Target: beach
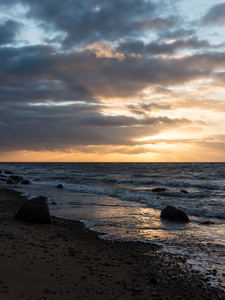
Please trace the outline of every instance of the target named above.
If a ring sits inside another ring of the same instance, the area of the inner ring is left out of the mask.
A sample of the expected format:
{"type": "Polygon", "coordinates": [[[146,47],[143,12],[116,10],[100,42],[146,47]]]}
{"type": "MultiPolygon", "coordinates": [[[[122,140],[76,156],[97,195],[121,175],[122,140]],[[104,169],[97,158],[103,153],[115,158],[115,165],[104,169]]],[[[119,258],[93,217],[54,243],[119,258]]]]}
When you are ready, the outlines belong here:
{"type": "Polygon", "coordinates": [[[0,222],[1,226],[0,263],[1,270],[0,283],[0,299],[7,299],[89,299],[192,299],[225,299],[225,292],[208,285],[206,277],[192,270],[183,257],[173,255],[163,252],[159,246],[149,243],[109,241],[99,238],[98,233],[87,229],[79,222],[52,217],[53,224],[38,224],[20,221],[13,217],[26,199],[20,193],[7,189],[0,189],[0,222]]]}

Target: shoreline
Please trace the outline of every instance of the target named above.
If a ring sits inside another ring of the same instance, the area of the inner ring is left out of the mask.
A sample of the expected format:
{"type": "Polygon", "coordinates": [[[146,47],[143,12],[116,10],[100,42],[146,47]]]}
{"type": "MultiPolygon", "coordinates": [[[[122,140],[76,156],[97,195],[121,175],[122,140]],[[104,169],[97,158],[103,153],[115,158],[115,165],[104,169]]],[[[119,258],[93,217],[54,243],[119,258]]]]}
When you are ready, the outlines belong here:
{"type": "Polygon", "coordinates": [[[0,222],[1,226],[0,265],[2,271],[0,278],[0,299],[55,299],[91,299],[95,300],[106,299],[133,299],[137,300],[152,299],[174,300],[183,299],[225,299],[225,291],[209,286],[207,278],[198,272],[192,270],[183,257],[166,253],[162,251],[160,246],[150,243],[115,241],[108,241],[100,238],[97,232],[88,230],[81,222],[64,219],[52,216],[53,223],[47,225],[24,222],[14,219],[14,216],[26,198],[16,191],[8,189],[0,189],[0,222]]]}

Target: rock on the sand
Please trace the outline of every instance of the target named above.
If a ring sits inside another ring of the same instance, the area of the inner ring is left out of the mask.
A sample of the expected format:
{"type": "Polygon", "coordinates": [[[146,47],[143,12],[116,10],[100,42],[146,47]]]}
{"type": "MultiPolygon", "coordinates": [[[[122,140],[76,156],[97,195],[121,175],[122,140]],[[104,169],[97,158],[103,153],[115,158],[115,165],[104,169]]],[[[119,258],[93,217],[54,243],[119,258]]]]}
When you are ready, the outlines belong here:
{"type": "Polygon", "coordinates": [[[183,189],[179,192],[186,194],[190,193],[189,192],[183,189]]]}
{"type": "Polygon", "coordinates": [[[58,184],[57,187],[58,188],[60,189],[64,187],[63,186],[62,184],[58,184]]]}
{"type": "Polygon", "coordinates": [[[25,185],[29,185],[31,182],[29,180],[25,180],[25,178],[21,183],[25,185]]]}
{"type": "Polygon", "coordinates": [[[35,223],[48,223],[46,224],[52,223],[51,217],[50,215],[48,206],[46,202],[48,198],[44,197],[40,196],[41,197],[34,198],[30,200],[26,200],[24,204],[21,206],[19,210],[15,216],[15,218],[20,219],[20,220],[35,223]]]}
{"type": "Polygon", "coordinates": [[[151,190],[153,191],[151,192],[156,192],[156,193],[160,192],[164,192],[170,190],[166,188],[155,188],[151,190]]]}
{"type": "Polygon", "coordinates": [[[15,175],[11,175],[8,177],[16,182],[20,182],[24,179],[22,178],[24,177],[15,175]]]}
{"type": "Polygon", "coordinates": [[[162,211],[160,217],[163,219],[165,219],[178,222],[188,222],[189,220],[189,218],[186,213],[182,210],[175,208],[177,207],[172,206],[168,205],[170,206],[166,206],[162,211]]]}

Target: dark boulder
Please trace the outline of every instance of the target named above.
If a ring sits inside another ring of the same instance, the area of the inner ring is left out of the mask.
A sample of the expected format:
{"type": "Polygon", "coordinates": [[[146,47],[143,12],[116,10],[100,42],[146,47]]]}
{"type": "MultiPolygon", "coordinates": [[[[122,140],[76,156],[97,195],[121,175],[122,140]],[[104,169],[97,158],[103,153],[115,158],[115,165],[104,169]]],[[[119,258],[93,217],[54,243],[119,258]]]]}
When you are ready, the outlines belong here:
{"type": "Polygon", "coordinates": [[[50,215],[48,206],[46,202],[48,198],[40,196],[41,197],[34,198],[30,200],[26,200],[25,203],[21,206],[19,210],[15,216],[15,218],[20,219],[20,220],[35,223],[45,223],[47,224],[52,223],[51,217],[50,215]]]}
{"type": "Polygon", "coordinates": [[[6,174],[13,174],[13,172],[11,171],[7,171],[7,170],[3,172],[6,174]]]}
{"type": "Polygon", "coordinates": [[[58,184],[57,187],[57,188],[62,189],[63,187],[63,185],[62,184],[58,184]]]}
{"type": "Polygon", "coordinates": [[[17,182],[20,182],[24,179],[23,178],[22,176],[10,175],[9,178],[17,182]]]}
{"type": "Polygon", "coordinates": [[[54,205],[59,205],[59,203],[55,201],[52,201],[51,204],[54,205]]]}
{"type": "Polygon", "coordinates": [[[199,222],[200,224],[207,225],[212,225],[216,223],[212,221],[207,221],[209,220],[205,221],[199,222]]]}
{"type": "Polygon", "coordinates": [[[189,192],[183,189],[179,192],[186,194],[190,193],[189,192]]]}
{"type": "Polygon", "coordinates": [[[161,192],[167,191],[170,189],[162,188],[155,188],[151,190],[153,191],[151,192],[158,192],[156,193],[161,192]]]}
{"type": "Polygon", "coordinates": [[[30,183],[30,181],[28,180],[22,180],[22,182],[21,183],[25,185],[29,185],[30,183]]]}
{"type": "Polygon", "coordinates": [[[184,222],[184,223],[189,221],[189,218],[186,213],[182,210],[175,208],[177,207],[171,206],[166,206],[162,211],[160,217],[163,219],[165,219],[178,222],[184,222]]]}
{"type": "Polygon", "coordinates": [[[7,182],[7,184],[14,184],[16,182],[14,180],[10,179],[8,179],[7,182]]]}

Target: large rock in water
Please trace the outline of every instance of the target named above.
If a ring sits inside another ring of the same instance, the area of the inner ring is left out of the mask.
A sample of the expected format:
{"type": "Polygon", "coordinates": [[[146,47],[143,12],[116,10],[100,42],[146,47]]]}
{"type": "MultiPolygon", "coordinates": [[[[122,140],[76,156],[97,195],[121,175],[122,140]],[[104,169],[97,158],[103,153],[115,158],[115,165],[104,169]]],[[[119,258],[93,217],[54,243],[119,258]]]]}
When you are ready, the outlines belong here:
{"type": "Polygon", "coordinates": [[[175,208],[177,207],[171,206],[166,206],[162,211],[160,216],[161,218],[173,221],[180,222],[189,222],[189,218],[186,213],[182,210],[175,208]]]}
{"type": "Polygon", "coordinates": [[[30,200],[26,200],[24,204],[21,206],[19,210],[15,216],[15,218],[20,219],[20,220],[35,223],[43,223],[47,224],[52,223],[51,217],[50,215],[48,206],[46,202],[48,198],[44,197],[40,196],[41,197],[34,198],[30,200]]]}

